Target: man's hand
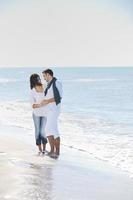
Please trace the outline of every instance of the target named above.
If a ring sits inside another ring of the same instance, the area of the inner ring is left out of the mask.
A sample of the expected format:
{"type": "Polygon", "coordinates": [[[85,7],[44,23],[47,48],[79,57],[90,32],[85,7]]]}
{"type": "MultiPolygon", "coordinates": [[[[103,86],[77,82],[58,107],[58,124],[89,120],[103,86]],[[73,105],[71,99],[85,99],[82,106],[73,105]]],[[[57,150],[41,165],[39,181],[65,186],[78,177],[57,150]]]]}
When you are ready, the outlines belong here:
{"type": "Polygon", "coordinates": [[[46,101],[46,99],[41,102],[40,105],[40,106],[44,106],[50,103],[51,103],[55,102],[54,98],[52,98],[48,99],[46,101]]]}

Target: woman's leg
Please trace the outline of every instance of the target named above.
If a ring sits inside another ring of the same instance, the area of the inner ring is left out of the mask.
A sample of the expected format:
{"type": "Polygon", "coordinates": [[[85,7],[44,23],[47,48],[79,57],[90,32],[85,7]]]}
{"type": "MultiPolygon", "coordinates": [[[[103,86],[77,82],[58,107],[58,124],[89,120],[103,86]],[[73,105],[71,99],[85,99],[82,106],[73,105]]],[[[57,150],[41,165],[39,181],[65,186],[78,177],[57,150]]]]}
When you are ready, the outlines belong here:
{"type": "Polygon", "coordinates": [[[40,131],[40,123],[41,117],[37,116],[33,114],[33,118],[35,129],[35,133],[36,145],[37,145],[40,152],[42,152],[41,142],[40,131]]]}

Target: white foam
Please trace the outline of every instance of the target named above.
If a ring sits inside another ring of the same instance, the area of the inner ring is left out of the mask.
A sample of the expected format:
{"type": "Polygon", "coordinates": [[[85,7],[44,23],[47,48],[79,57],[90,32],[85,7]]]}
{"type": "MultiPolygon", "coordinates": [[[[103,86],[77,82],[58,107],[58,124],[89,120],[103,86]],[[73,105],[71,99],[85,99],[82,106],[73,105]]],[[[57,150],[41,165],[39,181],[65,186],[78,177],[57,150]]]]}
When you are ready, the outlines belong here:
{"type": "Polygon", "coordinates": [[[4,78],[0,78],[0,83],[5,83],[16,82],[20,81],[17,79],[10,79],[4,78]]]}
{"type": "Polygon", "coordinates": [[[117,79],[99,79],[93,78],[95,79],[88,78],[90,79],[87,78],[85,79],[81,79],[67,80],[63,81],[66,82],[99,82],[103,81],[101,82],[106,81],[117,81],[117,79]]]}
{"type": "MultiPolygon", "coordinates": [[[[81,118],[72,114],[62,113],[60,117],[60,130],[62,137],[62,144],[69,147],[74,148],[78,150],[85,151],[90,157],[94,157],[101,160],[108,162],[112,165],[116,166],[123,170],[128,172],[130,176],[133,176],[133,156],[132,151],[133,143],[132,130],[125,126],[121,124],[114,124],[107,121],[104,121],[97,116],[97,118],[81,118]]],[[[34,132],[34,128],[32,118],[32,111],[29,103],[17,101],[11,102],[0,102],[0,112],[2,117],[0,119],[0,123],[7,125],[20,127],[24,129],[30,130],[30,132],[34,132]]]]}
{"type": "Polygon", "coordinates": [[[2,118],[1,117],[0,122],[6,125],[9,125],[24,128],[28,129],[32,129],[33,127],[32,121],[30,104],[23,102],[18,101],[14,101],[10,102],[7,101],[3,103],[0,103],[0,111],[2,118]]]}

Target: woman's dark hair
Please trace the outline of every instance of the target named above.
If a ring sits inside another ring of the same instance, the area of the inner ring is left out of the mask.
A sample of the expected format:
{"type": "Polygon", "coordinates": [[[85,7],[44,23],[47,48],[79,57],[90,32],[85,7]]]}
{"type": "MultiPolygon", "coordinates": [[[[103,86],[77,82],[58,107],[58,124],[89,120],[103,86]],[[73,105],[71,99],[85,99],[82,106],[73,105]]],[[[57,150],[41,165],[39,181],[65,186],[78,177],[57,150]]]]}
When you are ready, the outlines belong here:
{"type": "Polygon", "coordinates": [[[42,86],[41,80],[39,75],[37,74],[32,74],[30,77],[30,88],[32,89],[36,87],[34,86],[42,86]]]}
{"type": "Polygon", "coordinates": [[[47,69],[42,72],[43,73],[48,74],[52,76],[53,76],[53,71],[51,69],[47,69]]]}

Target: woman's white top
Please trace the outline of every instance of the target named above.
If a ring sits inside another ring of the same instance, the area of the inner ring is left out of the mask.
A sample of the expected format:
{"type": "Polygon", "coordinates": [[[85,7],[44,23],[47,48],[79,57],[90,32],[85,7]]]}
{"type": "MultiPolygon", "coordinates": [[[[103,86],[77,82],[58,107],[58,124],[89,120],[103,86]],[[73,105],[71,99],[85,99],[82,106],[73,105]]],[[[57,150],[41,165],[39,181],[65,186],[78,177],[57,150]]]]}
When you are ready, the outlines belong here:
{"type": "MultiPolygon", "coordinates": [[[[43,90],[43,92],[37,92],[34,87],[33,90],[32,88],[30,95],[30,99],[31,105],[35,104],[39,104],[42,100],[47,99],[45,100],[49,99],[54,98],[53,87],[52,85],[48,90],[46,97],[43,90]]],[[[35,108],[33,109],[33,113],[37,116],[43,116],[47,117],[47,116],[50,111],[55,112],[60,112],[61,103],[57,105],[55,104],[57,103],[53,102],[51,103],[50,103],[39,108],[35,108]]],[[[62,84],[61,82],[57,80],[55,84],[56,84],[56,88],[57,87],[61,97],[62,97],[63,92],[62,91],[62,84]]]]}
{"type": "MultiPolygon", "coordinates": [[[[30,93],[30,99],[31,105],[36,104],[42,103],[40,102],[45,99],[44,92],[45,91],[41,92],[38,92],[34,89],[36,88],[33,88],[30,93]]],[[[33,108],[33,113],[37,116],[46,116],[46,106],[43,106],[39,108],[33,108]]]]}

